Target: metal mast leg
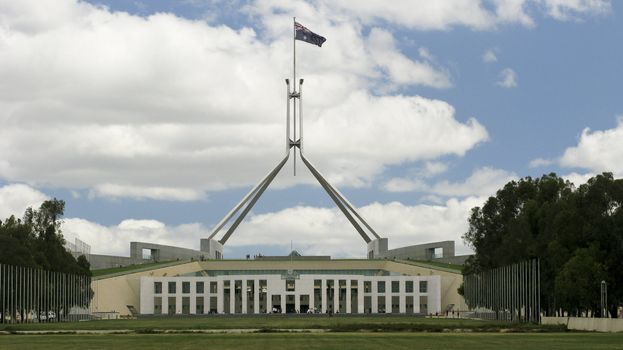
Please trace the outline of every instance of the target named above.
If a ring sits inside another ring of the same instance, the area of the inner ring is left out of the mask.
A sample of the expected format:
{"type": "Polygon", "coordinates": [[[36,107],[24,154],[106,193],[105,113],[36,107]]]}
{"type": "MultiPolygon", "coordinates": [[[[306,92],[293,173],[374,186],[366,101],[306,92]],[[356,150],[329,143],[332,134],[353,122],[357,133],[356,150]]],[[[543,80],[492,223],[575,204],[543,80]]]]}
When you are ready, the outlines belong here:
{"type": "MultiPolygon", "coordinates": [[[[310,163],[304,156],[305,155],[301,154],[301,158],[305,164],[328,194],[351,223],[353,226],[362,237],[367,244],[372,241],[351,214],[351,212],[356,213],[353,208],[347,208],[344,202],[343,197],[336,193],[324,178],[310,163]]],[[[362,217],[357,214],[360,219],[362,217]]]]}
{"type": "Polygon", "coordinates": [[[285,164],[289,157],[289,153],[277,166],[262,183],[258,191],[254,194],[252,198],[248,204],[239,215],[223,237],[219,242],[224,245],[229,238],[244,218],[254,205],[259,199],[263,193],[273,180],[285,164]]]}

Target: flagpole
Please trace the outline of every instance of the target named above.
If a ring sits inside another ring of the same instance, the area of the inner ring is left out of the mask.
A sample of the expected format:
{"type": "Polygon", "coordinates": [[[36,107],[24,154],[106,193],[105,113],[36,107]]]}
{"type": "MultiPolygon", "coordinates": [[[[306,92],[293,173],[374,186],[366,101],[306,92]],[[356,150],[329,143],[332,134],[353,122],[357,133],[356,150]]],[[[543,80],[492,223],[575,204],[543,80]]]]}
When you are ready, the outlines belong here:
{"type": "MultiPolygon", "coordinates": [[[[293,92],[294,96],[296,96],[296,55],[296,26],[295,28],[296,19],[297,18],[293,17],[293,74],[293,92]]],[[[294,97],[293,100],[293,141],[296,142],[296,97],[294,97]]],[[[293,163],[294,168],[293,169],[294,176],[296,176],[296,147],[294,147],[293,152],[294,152],[293,163]]]]}

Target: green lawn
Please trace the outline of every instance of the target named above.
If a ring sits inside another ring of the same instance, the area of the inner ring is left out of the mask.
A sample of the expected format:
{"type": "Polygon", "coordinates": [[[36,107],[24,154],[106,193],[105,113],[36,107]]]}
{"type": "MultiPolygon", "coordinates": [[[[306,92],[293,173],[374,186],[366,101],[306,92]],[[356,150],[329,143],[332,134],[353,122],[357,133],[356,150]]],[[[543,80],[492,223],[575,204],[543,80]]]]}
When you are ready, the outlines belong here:
{"type": "Polygon", "coordinates": [[[64,323],[52,323],[9,325],[0,325],[0,330],[118,330],[122,329],[143,331],[155,329],[169,329],[173,330],[196,329],[327,329],[339,331],[375,330],[392,331],[423,331],[434,332],[446,329],[470,329],[476,331],[494,331],[511,328],[516,331],[522,331],[538,329],[544,331],[564,331],[564,327],[554,326],[542,326],[530,324],[516,324],[488,321],[460,319],[427,318],[403,316],[339,316],[329,317],[325,315],[314,316],[302,315],[264,315],[260,316],[215,316],[176,318],[163,317],[132,320],[110,320],[64,323]]]}
{"type": "Polygon", "coordinates": [[[175,265],[190,262],[188,261],[166,261],[164,262],[160,262],[140,264],[132,265],[121,267],[109,268],[92,270],[93,277],[97,278],[103,276],[116,275],[153,269],[162,267],[171,266],[175,265]]]}
{"type": "Polygon", "coordinates": [[[173,349],[177,350],[196,349],[206,350],[215,349],[233,349],[237,350],[254,349],[303,349],[307,350],[320,349],[362,350],[371,349],[448,349],[477,350],[500,349],[511,350],[515,349],[526,350],[581,350],[623,349],[623,334],[571,333],[522,334],[486,333],[469,334],[423,333],[330,333],[316,334],[258,333],[252,334],[164,334],[154,335],[144,334],[122,335],[0,335],[0,349],[6,350],[19,349],[37,350],[70,349],[86,350],[91,349],[112,349],[116,350],[133,349],[173,349]]]}

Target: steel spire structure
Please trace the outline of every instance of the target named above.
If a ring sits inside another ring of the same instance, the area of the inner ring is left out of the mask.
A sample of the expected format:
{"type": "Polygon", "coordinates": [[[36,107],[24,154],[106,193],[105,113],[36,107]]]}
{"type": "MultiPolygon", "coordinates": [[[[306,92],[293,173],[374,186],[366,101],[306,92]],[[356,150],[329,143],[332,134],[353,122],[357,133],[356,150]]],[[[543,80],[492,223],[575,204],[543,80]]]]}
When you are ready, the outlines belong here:
{"type": "MultiPolygon", "coordinates": [[[[222,248],[266,190],[287,162],[290,156],[290,150],[293,154],[294,174],[296,176],[296,157],[297,149],[304,164],[358,233],[368,246],[368,257],[375,257],[379,251],[387,250],[387,239],[380,237],[377,233],[364,219],[358,212],[354,205],[349,202],[339,190],[329,183],[326,179],[309,160],[303,152],[303,119],[302,88],[304,79],[299,80],[297,90],[296,73],[296,51],[297,29],[302,27],[310,34],[322,38],[320,44],[313,42],[319,46],[326,40],[295,22],[293,46],[293,81],[291,85],[289,79],[285,79],[286,87],[286,126],[285,151],[284,158],[257,184],[232,208],[214,228],[208,239],[202,239],[201,250],[209,252],[211,257],[218,259],[222,258],[222,248]],[[231,221],[231,225],[227,228],[222,238],[217,241],[215,237],[231,221]]],[[[311,42],[305,36],[305,39],[297,39],[311,42]]]]}

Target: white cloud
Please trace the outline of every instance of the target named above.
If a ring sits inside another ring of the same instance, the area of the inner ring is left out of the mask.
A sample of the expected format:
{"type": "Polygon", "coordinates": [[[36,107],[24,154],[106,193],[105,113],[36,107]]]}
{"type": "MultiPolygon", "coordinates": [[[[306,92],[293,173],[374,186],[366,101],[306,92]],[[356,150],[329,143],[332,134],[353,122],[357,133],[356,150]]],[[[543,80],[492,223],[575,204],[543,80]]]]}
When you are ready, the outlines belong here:
{"type": "Polygon", "coordinates": [[[531,168],[537,168],[549,166],[555,163],[555,161],[553,160],[541,158],[537,158],[530,161],[529,166],[531,168]]]}
{"type": "Polygon", "coordinates": [[[447,171],[449,166],[445,163],[441,162],[425,162],[424,167],[420,173],[420,175],[427,178],[430,177],[441,174],[447,171]]]}
{"type": "MultiPolygon", "coordinates": [[[[398,51],[395,42],[393,35],[388,31],[378,28],[373,28],[370,32],[366,46],[376,64],[386,71],[392,83],[403,85],[426,85],[439,88],[446,88],[451,86],[450,78],[448,73],[436,69],[426,62],[413,61],[398,51]]],[[[427,50],[425,54],[427,60],[431,57],[430,53],[427,50]]]]}
{"type": "Polygon", "coordinates": [[[110,184],[102,184],[96,186],[90,193],[90,197],[107,197],[112,198],[129,197],[137,199],[147,199],[164,200],[164,199],[180,201],[189,201],[202,199],[206,198],[203,192],[190,188],[174,188],[152,187],[125,186],[110,184]]]}
{"type": "Polygon", "coordinates": [[[414,191],[419,192],[429,193],[435,196],[454,197],[463,197],[474,196],[485,197],[493,195],[508,182],[518,178],[516,174],[502,169],[498,169],[490,167],[477,168],[468,178],[463,181],[457,182],[450,182],[446,180],[437,182],[431,185],[427,184],[419,178],[395,178],[391,179],[382,186],[385,190],[392,192],[410,192],[414,191]]]}
{"type": "Polygon", "coordinates": [[[577,187],[581,185],[586,183],[589,179],[595,176],[595,174],[591,173],[580,174],[575,172],[572,172],[572,173],[560,176],[563,178],[571,182],[577,187]]]}
{"type": "Polygon", "coordinates": [[[498,169],[490,167],[484,167],[475,170],[468,178],[461,182],[455,182],[441,181],[432,186],[430,192],[440,195],[449,196],[482,196],[484,197],[493,195],[507,183],[518,178],[516,174],[502,169],[498,169]]]}
{"type": "Polygon", "coordinates": [[[486,51],[485,52],[482,56],[483,61],[488,63],[497,61],[497,57],[495,52],[492,50],[490,49],[486,51]]]}
{"type": "Polygon", "coordinates": [[[517,86],[517,79],[515,71],[510,68],[504,68],[499,74],[500,80],[496,84],[505,88],[513,88],[517,86]]]}
{"type": "Polygon", "coordinates": [[[428,187],[425,182],[417,178],[413,179],[405,178],[393,178],[388,181],[382,185],[383,189],[390,192],[402,192],[423,191],[427,189],[428,187]]]}
{"type": "MultiPolygon", "coordinates": [[[[294,207],[271,213],[250,216],[228,240],[226,247],[252,247],[257,250],[264,246],[278,246],[289,249],[290,239],[301,253],[311,255],[330,255],[334,257],[365,257],[365,243],[339,210],[331,208],[303,207],[294,207]]],[[[385,204],[374,203],[360,208],[360,212],[381,236],[389,239],[390,248],[442,240],[456,240],[458,254],[468,253],[470,249],[463,245],[461,237],[467,230],[467,218],[472,207],[483,204],[484,198],[469,197],[463,200],[450,199],[441,205],[427,205],[407,206],[396,202],[385,204]]],[[[129,255],[129,242],[134,241],[143,241],[199,249],[199,238],[205,238],[209,233],[201,224],[188,224],[176,226],[168,226],[154,220],[124,220],[119,225],[105,226],[81,219],[70,218],[65,220],[62,227],[64,234],[77,237],[91,245],[93,254],[129,255]]]]}
{"type": "Polygon", "coordinates": [[[130,242],[137,241],[169,245],[199,250],[199,238],[206,238],[209,234],[201,224],[187,224],[176,226],[168,226],[156,220],[135,220],[131,219],[125,220],[117,225],[105,226],[81,218],[66,218],[62,225],[63,235],[67,237],[77,237],[91,246],[91,253],[108,255],[129,256],[130,252],[130,242]]]}
{"type": "Polygon", "coordinates": [[[21,218],[28,207],[38,208],[42,202],[49,198],[43,193],[29,186],[22,184],[11,184],[0,187],[0,220],[2,221],[14,214],[17,218],[21,218]]]}
{"type": "Polygon", "coordinates": [[[495,13],[497,18],[497,22],[504,23],[518,23],[530,28],[535,26],[534,20],[525,12],[526,2],[525,0],[494,0],[493,2],[495,5],[495,13]]]}
{"type": "Polygon", "coordinates": [[[611,12],[611,3],[607,0],[539,0],[538,2],[544,7],[547,14],[553,18],[560,21],[575,20],[587,15],[603,15],[611,12]]]}
{"type": "Polygon", "coordinates": [[[565,167],[573,167],[587,169],[593,173],[612,172],[615,176],[619,177],[623,176],[623,116],[618,118],[617,126],[613,128],[601,131],[596,131],[592,132],[587,128],[583,130],[577,145],[566,149],[560,160],[560,164],[565,167]]]}
{"type": "MultiPolygon", "coordinates": [[[[562,20],[609,13],[611,9],[610,2],[605,0],[492,0],[488,1],[470,0],[437,1],[421,0],[394,0],[389,7],[387,2],[382,0],[353,1],[345,0],[314,0],[313,5],[302,1],[260,0],[253,3],[247,7],[254,13],[262,15],[280,13],[284,13],[291,18],[295,14],[301,14],[317,12],[323,16],[333,15],[339,18],[349,17],[355,18],[368,25],[374,25],[380,22],[386,22],[412,29],[423,30],[449,30],[455,27],[465,27],[475,30],[493,30],[502,25],[518,24],[528,28],[536,26],[535,21],[528,12],[540,11],[557,20],[562,20]]],[[[310,14],[309,19],[314,18],[310,14]]]]}
{"type": "MultiPolygon", "coordinates": [[[[0,116],[0,179],[73,189],[85,189],[98,196],[183,200],[202,199],[206,191],[250,185],[278,160],[283,151],[284,77],[291,74],[291,20],[286,13],[263,13],[260,18],[265,36],[259,38],[254,30],[245,28],[238,30],[160,13],[144,18],[68,0],[55,2],[25,1],[0,3],[0,116]]],[[[305,74],[305,129],[306,152],[324,173],[340,185],[366,185],[387,166],[407,161],[426,160],[449,154],[461,155],[488,138],[487,131],[475,118],[459,121],[452,106],[442,101],[407,95],[385,96],[371,93],[378,85],[424,85],[442,88],[450,83],[448,74],[426,61],[414,61],[399,51],[391,33],[375,28],[367,37],[359,22],[339,14],[327,15],[325,7],[296,2],[281,5],[300,7],[316,18],[304,23],[330,39],[322,49],[299,43],[299,71],[305,74]]],[[[286,180],[283,186],[310,180],[304,176],[286,180]]]]}

